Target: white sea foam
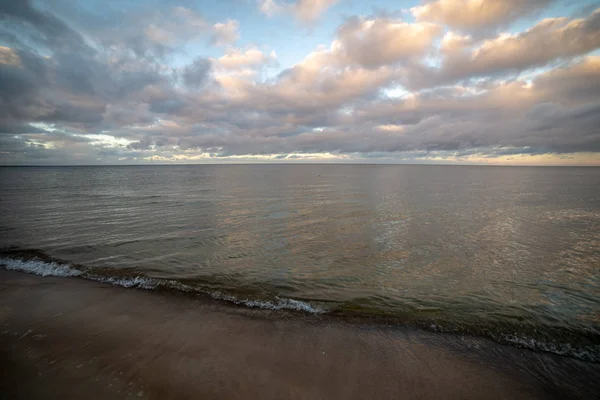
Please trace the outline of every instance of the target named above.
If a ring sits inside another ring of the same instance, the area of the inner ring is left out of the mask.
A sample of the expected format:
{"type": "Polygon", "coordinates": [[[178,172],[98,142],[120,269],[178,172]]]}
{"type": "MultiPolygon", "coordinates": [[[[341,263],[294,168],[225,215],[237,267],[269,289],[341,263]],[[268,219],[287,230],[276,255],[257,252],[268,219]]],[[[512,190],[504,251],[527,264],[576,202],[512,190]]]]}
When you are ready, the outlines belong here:
{"type": "Polygon", "coordinates": [[[285,309],[301,311],[315,314],[325,312],[319,308],[302,301],[291,299],[282,299],[277,297],[275,301],[244,299],[240,299],[225,293],[219,292],[212,292],[209,293],[212,298],[220,300],[224,300],[235,304],[242,305],[253,308],[258,308],[274,310],[280,310],[285,309]]]}
{"type": "Polygon", "coordinates": [[[189,286],[173,280],[159,280],[141,276],[131,277],[125,277],[103,276],[85,273],[67,264],[61,264],[54,262],[47,262],[39,260],[23,260],[0,257],[0,262],[6,269],[24,272],[41,276],[74,277],[78,276],[87,279],[127,288],[135,288],[151,290],[161,287],[187,292],[201,292],[209,295],[213,298],[253,308],[276,310],[284,309],[301,311],[316,314],[324,311],[305,302],[297,300],[276,297],[274,301],[246,299],[240,299],[229,294],[217,291],[209,291],[189,286]]]}
{"type": "Polygon", "coordinates": [[[514,334],[512,335],[502,335],[503,339],[519,347],[561,355],[596,362],[600,362],[600,346],[594,346],[587,349],[585,348],[575,348],[569,343],[563,343],[559,344],[537,340],[533,338],[523,337],[514,334]]]}
{"type": "Polygon", "coordinates": [[[111,277],[91,276],[86,277],[97,281],[127,288],[137,288],[149,290],[155,289],[157,287],[157,283],[152,279],[138,276],[136,277],[111,277]]]}
{"type": "Polygon", "coordinates": [[[19,271],[41,276],[47,276],[68,277],[79,276],[83,274],[82,271],[73,268],[68,264],[61,264],[54,262],[46,262],[39,260],[23,260],[1,257],[0,258],[0,265],[4,265],[5,269],[19,271]]]}

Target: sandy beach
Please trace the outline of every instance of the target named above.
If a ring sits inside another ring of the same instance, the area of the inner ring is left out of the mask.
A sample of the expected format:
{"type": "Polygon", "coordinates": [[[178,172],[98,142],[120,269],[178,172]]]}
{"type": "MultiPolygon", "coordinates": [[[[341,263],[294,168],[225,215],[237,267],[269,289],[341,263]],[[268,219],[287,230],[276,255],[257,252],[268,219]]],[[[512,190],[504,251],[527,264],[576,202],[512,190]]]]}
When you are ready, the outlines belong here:
{"type": "Polygon", "coordinates": [[[248,309],[202,298],[170,293],[127,289],[75,278],[40,277],[2,270],[0,274],[0,302],[2,378],[0,392],[7,399],[78,398],[161,398],[245,399],[412,398],[510,399],[523,398],[592,398],[597,394],[600,368],[596,365],[561,357],[498,345],[487,340],[412,330],[398,327],[290,312],[248,309]]]}

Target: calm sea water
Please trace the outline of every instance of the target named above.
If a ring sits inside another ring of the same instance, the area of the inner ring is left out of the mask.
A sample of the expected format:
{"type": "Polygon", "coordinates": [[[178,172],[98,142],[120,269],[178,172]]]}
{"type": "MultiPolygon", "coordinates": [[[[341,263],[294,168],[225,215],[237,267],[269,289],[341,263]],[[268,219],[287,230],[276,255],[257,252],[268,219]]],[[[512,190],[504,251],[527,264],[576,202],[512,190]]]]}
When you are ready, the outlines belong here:
{"type": "Polygon", "coordinates": [[[0,168],[0,244],[2,261],[7,267],[42,274],[82,275],[127,286],[156,287],[196,291],[252,306],[295,308],[306,311],[370,315],[437,330],[485,335],[499,341],[600,362],[600,168],[572,168],[327,165],[195,166],[0,168]]]}

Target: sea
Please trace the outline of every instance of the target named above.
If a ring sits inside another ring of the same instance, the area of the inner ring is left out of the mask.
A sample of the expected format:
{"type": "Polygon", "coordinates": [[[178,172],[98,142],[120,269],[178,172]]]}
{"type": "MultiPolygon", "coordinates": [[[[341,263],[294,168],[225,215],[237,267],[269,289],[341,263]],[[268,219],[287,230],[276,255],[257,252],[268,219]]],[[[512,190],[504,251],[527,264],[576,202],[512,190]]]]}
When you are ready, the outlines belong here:
{"type": "Polygon", "coordinates": [[[300,313],[338,315],[342,318],[380,321],[433,331],[485,337],[503,344],[600,363],[600,168],[397,165],[208,165],[49,167],[0,167],[0,266],[33,274],[91,279],[135,289],[183,292],[249,307],[295,310],[300,313]]]}

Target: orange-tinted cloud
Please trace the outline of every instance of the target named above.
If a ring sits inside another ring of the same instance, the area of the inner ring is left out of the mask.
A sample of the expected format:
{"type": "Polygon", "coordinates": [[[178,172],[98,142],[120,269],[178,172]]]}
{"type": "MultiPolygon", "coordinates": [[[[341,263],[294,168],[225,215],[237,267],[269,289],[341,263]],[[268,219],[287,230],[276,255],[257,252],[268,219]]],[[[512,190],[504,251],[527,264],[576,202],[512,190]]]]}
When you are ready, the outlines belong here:
{"type": "Polygon", "coordinates": [[[552,0],[435,0],[422,5],[411,8],[412,15],[419,21],[425,21],[437,23],[447,26],[452,29],[465,32],[492,31],[509,23],[541,9],[549,4],[552,0]]]}

